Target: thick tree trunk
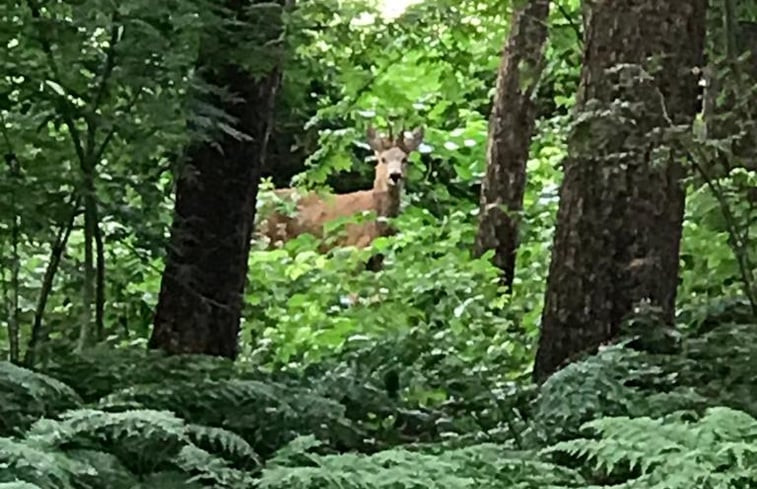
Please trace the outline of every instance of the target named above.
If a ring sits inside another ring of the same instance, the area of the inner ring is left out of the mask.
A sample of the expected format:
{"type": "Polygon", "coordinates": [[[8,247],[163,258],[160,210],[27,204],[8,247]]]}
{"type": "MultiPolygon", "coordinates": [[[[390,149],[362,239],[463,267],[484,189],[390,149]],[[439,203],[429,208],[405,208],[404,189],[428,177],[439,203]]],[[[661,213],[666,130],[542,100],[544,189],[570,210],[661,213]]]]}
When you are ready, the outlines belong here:
{"type": "Polygon", "coordinates": [[[663,146],[661,132],[672,124],[691,124],[698,107],[696,67],[702,67],[706,1],[664,2],[657,0],[604,0],[591,3],[585,41],[583,69],[577,104],[576,124],[569,138],[569,154],[566,160],[539,343],[533,377],[539,382],[578,354],[588,352],[617,335],[621,321],[642,300],[660,308],[665,319],[673,321],[678,269],[678,255],[684,205],[684,192],[680,180],[684,173],[675,156],[663,146]]]}
{"type": "Polygon", "coordinates": [[[543,46],[547,36],[547,19],[549,11],[549,0],[532,0],[513,14],[512,27],[502,57],[489,124],[487,155],[487,172],[481,189],[479,223],[474,250],[475,256],[480,256],[489,250],[494,250],[493,262],[502,272],[503,282],[508,288],[512,286],[518,240],[520,213],[522,208],[526,179],[526,166],[535,120],[535,107],[532,97],[543,63],[543,46]]]}
{"type": "MultiPolygon", "coordinates": [[[[259,179],[270,129],[274,97],[281,78],[277,70],[256,79],[241,67],[229,64],[218,66],[225,61],[217,56],[206,56],[207,81],[217,86],[224,86],[236,96],[231,100],[210,99],[211,104],[220,107],[237,119],[234,129],[248,136],[243,138],[226,132],[211,142],[201,142],[189,148],[187,161],[177,183],[175,210],[170,243],[149,347],[161,349],[170,353],[199,353],[235,358],[238,350],[238,336],[259,179]]],[[[237,15],[246,8],[238,2],[233,2],[237,15]]]]}

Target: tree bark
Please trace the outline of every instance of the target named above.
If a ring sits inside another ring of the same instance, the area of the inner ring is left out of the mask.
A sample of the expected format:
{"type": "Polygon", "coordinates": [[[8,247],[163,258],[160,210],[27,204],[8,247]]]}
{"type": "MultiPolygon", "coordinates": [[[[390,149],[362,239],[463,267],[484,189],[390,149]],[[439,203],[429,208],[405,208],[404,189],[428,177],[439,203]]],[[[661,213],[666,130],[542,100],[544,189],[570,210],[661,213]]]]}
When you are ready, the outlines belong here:
{"type": "MultiPolygon", "coordinates": [[[[238,350],[238,336],[259,179],[270,131],[274,98],[281,78],[277,67],[260,76],[232,62],[223,62],[229,57],[208,52],[200,66],[207,71],[206,81],[216,86],[225,86],[235,97],[222,100],[215,95],[205,101],[223,109],[236,119],[234,130],[243,133],[243,137],[228,130],[210,142],[203,141],[188,148],[187,162],[178,179],[173,226],[149,347],[173,354],[196,353],[235,358],[238,350]]],[[[248,9],[247,2],[232,1],[229,6],[241,20],[245,20],[246,11],[255,14],[266,9],[248,9]]],[[[269,41],[280,33],[280,24],[271,35],[269,41]]]]}
{"type": "Polygon", "coordinates": [[[479,257],[489,250],[494,250],[493,262],[502,272],[503,284],[510,288],[513,282],[521,212],[526,181],[526,165],[535,122],[535,106],[532,95],[538,81],[543,63],[543,46],[547,37],[547,19],[549,11],[549,0],[530,0],[526,5],[514,13],[496,82],[496,89],[489,124],[487,155],[487,171],[482,186],[480,200],[479,224],[473,253],[479,257]]]}
{"type": "Polygon", "coordinates": [[[691,124],[698,108],[696,68],[702,68],[705,25],[706,1],[662,2],[655,0],[599,0],[590,4],[575,124],[569,139],[554,242],[533,378],[540,381],[582,352],[590,352],[617,335],[621,321],[643,300],[660,309],[663,319],[673,322],[679,262],[678,257],[684,207],[683,170],[674,152],[664,147],[662,132],[671,125],[691,124]]]}

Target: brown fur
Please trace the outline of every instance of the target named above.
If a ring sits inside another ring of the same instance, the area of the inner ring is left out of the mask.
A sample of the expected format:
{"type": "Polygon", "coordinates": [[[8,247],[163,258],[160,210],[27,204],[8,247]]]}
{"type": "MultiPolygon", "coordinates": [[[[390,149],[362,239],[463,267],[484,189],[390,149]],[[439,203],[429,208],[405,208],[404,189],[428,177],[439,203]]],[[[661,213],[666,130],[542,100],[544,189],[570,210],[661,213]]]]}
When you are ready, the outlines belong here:
{"type": "MultiPolygon", "coordinates": [[[[342,232],[332,240],[328,240],[320,246],[322,253],[336,247],[353,246],[360,248],[368,247],[376,238],[390,234],[391,230],[382,218],[396,217],[399,211],[401,194],[403,188],[407,155],[419,145],[423,136],[422,129],[416,130],[410,139],[378,138],[372,128],[368,130],[368,140],[377,157],[375,172],[374,185],[372,189],[343,194],[322,195],[312,192],[300,197],[297,203],[297,209],[293,217],[280,212],[275,212],[264,220],[259,227],[259,233],[268,238],[272,247],[306,233],[323,239],[325,223],[342,218],[347,218],[365,213],[373,213],[374,217],[364,221],[347,224],[342,232]],[[396,184],[390,178],[390,173],[402,173],[396,184]]],[[[288,188],[275,190],[276,197],[286,200],[294,196],[295,189],[288,188]]]]}

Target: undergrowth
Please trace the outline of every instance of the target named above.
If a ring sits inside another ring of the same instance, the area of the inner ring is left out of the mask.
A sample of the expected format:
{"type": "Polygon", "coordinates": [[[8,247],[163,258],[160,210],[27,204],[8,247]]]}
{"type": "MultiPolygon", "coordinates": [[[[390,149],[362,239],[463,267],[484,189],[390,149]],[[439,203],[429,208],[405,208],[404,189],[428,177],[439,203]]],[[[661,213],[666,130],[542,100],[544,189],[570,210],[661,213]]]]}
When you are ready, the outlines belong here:
{"type": "MultiPolygon", "coordinates": [[[[712,319],[699,310],[683,311],[680,317],[690,321],[675,349],[662,353],[641,348],[631,336],[561,370],[535,391],[493,374],[468,373],[468,385],[460,386],[461,378],[434,378],[433,385],[447,394],[435,400],[401,395],[402,376],[380,376],[356,367],[351,355],[300,372],[266,371],[207,357],[169,357],[132,348],[93,350],[83,355],[57,353],[53,362],[36,372],[5,363],[0,365],[2,423],[0,427],[0,487],[77,488],[250,487],[341,488],[356,487],[514,487],[743,488],[757,484],[757,394],[753,370],[757,363],[757,325],[739,303],[715,304],[712,319]]],[[[373,354],[380,356],[388,351],[380,346],[373,354]]]]}

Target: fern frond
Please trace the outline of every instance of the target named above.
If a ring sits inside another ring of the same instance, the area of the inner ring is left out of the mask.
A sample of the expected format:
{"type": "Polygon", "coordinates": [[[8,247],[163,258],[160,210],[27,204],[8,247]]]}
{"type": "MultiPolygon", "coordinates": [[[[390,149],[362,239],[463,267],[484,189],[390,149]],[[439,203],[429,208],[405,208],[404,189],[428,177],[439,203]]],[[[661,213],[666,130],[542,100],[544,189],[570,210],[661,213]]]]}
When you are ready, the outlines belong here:
{"type": "Polygon", "coordinates": [[[258,455],[250,445],[241,437],[230,431],[224,429],[200,425],[192,424],[186,427],[186,431],[191,441],[199,447],[207,446],[212,449],[212,453],[218,453],[226,455],[229,458],[246,462],[252,461],[255,465],[262,466],[262,461],[258,455]]]}
{"type": "Polygon", "coordinates": [[[28,438],[51,445],[64,446],[75,448],[94,448],[100,451],[112,453],[130,470],[137,473],[149,473],[155,468],[169,462],[187,442],[184,421],[167,412],[150,410],[140,410],[112,413],[90,409],[79,409],[63,413],[57,421],[43,419],[34,424],[28,432],[28,438]]]}
{"type": "Polygon", "coordinates": [[[49,364],[45,366],[45,373],[63,381],[77,392],[88,402],[96,401],[115,391],[125,389],[131,386],[177,382],[189,382],[205,379],[219,379],[230,378],[236,373],[232,362],[218,357],[198,355],[183,355],[167,356],[160,352],[146,350],[142,348],[114,348],[108,345],[101,345],[80,353],[74,354],[68,349],[56,352],[49,364]]]}
{"type": "Polygon", "coordinates": [[[0,365],[0,434],[17,434],[27,427],[36,419],[43,416],[51,416],[81,404],[81,399],[73,390],[65,384],[49,376],[3,361],[0,365]]]}
{"type": "Polygon", "coordinates": [[[270,454],[300,434],[314,434],[326,440],[335,432],[334,427],[350,427],[344,417],[344,406],[336,402],[316,395],[306,389],[291,387],[279,383],[240,379],[224,379],[186,382],[172,382],[135,386],[114,393],[102,399],[98,406],[104,409],[120,409],[126,406],[139,406],[143,408],[174,411],[182,418],[199,425],[221,427],[234,432],[252,446],[253,451],[263,456],[270,454]]]}
{"type": "Polygon", "coordinates": [[[189,445],[182,448],[176,459],[176,464],[186,472],[194,475],[188,482],[199,482],[203,485],[208,485],[219,488],[240,489],[256,487],[256,480],[248,473],[230,468],[224,460],[194,446],[189,445]]]}
{"type": "Polygon", "coordinates": [[[205,486],[195,481],[192,481],[190,476],[183,472],[179,471],[163,471],[150,474],[144,477],[141,482],[130,487],[129,489],[201,489],[205,486]]]}
{"type": "Polygon", "coordinates": [[[297,440],[264,469],[259,485],[265,489],[291,488],[307,489],[314,488],[354,489],[377,488],[395,489],[408,488],[443,488],[447,489],[488,488],[584,487],[585,483],[578,473],[541,460],[532,452],[511,452],[496,444],[484,444],[433,454],[398,448],[367,455],[353,453],[338,455],[317,455],[304,453],[315,443],[313,438],[297,440]]]}
{"type": "MultiPolygon", "coordinates": [[[[142,410],[113,413],[91,409],[79,409],[63,413],[58,420],[42,419],[35,423],[22,440],[0,438],[0,482],[7,474],[14,479],[36,484],[43,489],[53,488],[60,489],[91,487],[107,487],[111,489],[132,489],[140,478],[150,474],[162,474],[166,481],[174,481],[176,487],[206,486],[236,488],[251,487],[254,483],[251,473],[232,466],[236,459],[248,466],[256,466],[248,462],[257,456],[250,446],[239,436],[222,429],[187,424],[181,419],[166,411],[142,410]],[[217,454],[203,450],[201,446],[210,446],[217,454]]],[[[150,486],[144,483],[138,487],[165,487],[160,485],[150,486]]]]}
{"type": "Polygon", "coordinates": [[[645,357],[638,352],[625,348],[621,345],[613,345],[603,349],[597,354],[582,361],[570,364],[550,377],[542,386],[536,402],[535,412],[537,436],[548,443],[572,438],[578,435],[580,426],[587,421],[603,416],[615,416],[629,414],[636,411],[644,402],[643,394],[628,386],[629,382],[647,375],[659,374],[659,368],[645,362],[645,357]]]}
{"type": "Polygon", "coordinates": [[[757,483],[757,420],[745,413],[724,407],[707,409],[706,415],[697,421],[689,422],[678,415],[655,419],[644,417],[639,418],[615,417],[598,419],[585,424],[584,428],[597,434],[597,439],[579,439],[562,442],[541,452],[545,454],[559,452],[595,460],[597,468],[629,479],[628,487],[661,487],[673,489],[685,489],[693,487],[720,487],[727,488],[754,487],[757,483]]]}
{"type": "Polygon", "coordinates": [[[6,438],[0,438],[0,466],[3,470],[0,476],[0,481],[9,477],[16,481],[37,485],[42,489],[61,489],[74,488],[74,481],[81,477],[94,474],[94,468],[84,463],[68,459],[60,450],[45,446],[38,446],[6,438]]]}
{"type": "Polygon", "coordinates": [[[138,482],[138,478],[125,467],[117,457],[112,454],[96,450],[80,449],[66,450],[66,455],[72,460],[84,463],[94,468],[94,474],[89,474],[85,476],[80,476],[77,482],[85,484],[91,487],[106,487],[109,489],[130,489],[138,482]]]}

